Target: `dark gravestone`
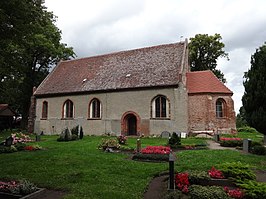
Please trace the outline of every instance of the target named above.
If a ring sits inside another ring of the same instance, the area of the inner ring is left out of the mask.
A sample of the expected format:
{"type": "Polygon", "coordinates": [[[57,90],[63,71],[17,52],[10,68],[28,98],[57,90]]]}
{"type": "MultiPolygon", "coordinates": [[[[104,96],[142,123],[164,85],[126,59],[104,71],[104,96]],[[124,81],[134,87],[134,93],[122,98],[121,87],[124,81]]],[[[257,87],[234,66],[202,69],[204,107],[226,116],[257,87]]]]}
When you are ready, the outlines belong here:
{"type": "Polygon", "coordinates": [[[13,142],[13,138],[11,136],[9,137],[5,140],[5,146],[11,146],[13,142]]]}
{"type": "Polygon", "coordinates": [[[220,140],[220,134],[214,134],[214,138],[215,142],[219,142],[220,140]]]}
{"type": "Polygon", "coordinates": [[[250,150],[251,144],[251,139],[244,139],[243,142],[243,151],[247,152],[247,154],[250,150]]]}
{"type": "Polygon", "coordinates": [[[36,137],[35,141],[37,142],[41,141],[41,136],[40,135],[36,135],[36,137]]]}
{"type": "Polygon", "coordinates": [[[181,132],[179,131],[174,132],[172,133],[176,133],[177,136],[181,138],[181,132]]]}
{"type": "Polygon", "coordinates": [[[162,139],[163,138],[167,138],[171,137],[171,136],[170,132],[166,131],[163,131],[161,134],[162,139]]]}

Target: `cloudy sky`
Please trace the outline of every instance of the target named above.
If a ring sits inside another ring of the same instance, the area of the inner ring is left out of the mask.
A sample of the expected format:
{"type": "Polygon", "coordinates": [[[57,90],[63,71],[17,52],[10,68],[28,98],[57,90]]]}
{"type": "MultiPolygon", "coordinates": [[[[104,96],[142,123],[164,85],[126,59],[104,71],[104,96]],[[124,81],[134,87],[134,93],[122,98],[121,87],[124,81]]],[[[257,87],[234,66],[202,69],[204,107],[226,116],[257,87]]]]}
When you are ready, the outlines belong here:
{"type": "Polygon", "coordinates": [[[197,34],[207,34],[212,35],[218,32],[223,37],[222,41],[225,45],[225,51],[229,53],[230,60],[220,59],[218,63],[218,68],[222,70],[227,80],[227,85],[234,93],[233,98],[235,102],[235,111],[237,112],[242,104],[241,100],[244,90],[242,82],[244,72],[248,70],[250,66],[250,57],[266,40],[266,0],[46,0],[45,4],[49,11],[53,11],[58,18],[56,24],[62,32],[62,42],[73,47],[78,57],[85,57],[117,51],[126,50],[155,45],[178,42],[185,39],[193,37],[197,34]]]}

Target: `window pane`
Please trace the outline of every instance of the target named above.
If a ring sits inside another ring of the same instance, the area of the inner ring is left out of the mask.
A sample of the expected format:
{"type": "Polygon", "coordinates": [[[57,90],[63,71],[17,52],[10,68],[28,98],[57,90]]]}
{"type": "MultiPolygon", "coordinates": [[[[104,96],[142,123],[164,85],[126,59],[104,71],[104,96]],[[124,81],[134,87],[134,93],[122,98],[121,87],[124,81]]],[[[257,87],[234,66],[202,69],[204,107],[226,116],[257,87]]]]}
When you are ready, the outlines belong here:
{"type": "Polygon", "coordinates": [[[162,97],[161,98],[161,117],[166,117],[166,98],[162,97]]]}
{"type": "Polygon", "coordinates": [[[91,115],[92,113],[91,118],[100,118],[100,101],[98,99],[94,99],[91,103],[91,110],[92,108],[91,115]]]}
{"type": "Polygon", "coordinates": [[[155,101],[155,114],[156,112],[155,117],[160,117],[161,116],[160,112],[161,108],[160,97],[158,97],[155,101]]]}
{"type": "Polygon", "coordinates": [[[48,111],[48,103],[47,102],[43,102],[43,107],[42,112],[43,110],[42,114],[42,118],[47,118],[48,113],[47,115],[48,111]]]}

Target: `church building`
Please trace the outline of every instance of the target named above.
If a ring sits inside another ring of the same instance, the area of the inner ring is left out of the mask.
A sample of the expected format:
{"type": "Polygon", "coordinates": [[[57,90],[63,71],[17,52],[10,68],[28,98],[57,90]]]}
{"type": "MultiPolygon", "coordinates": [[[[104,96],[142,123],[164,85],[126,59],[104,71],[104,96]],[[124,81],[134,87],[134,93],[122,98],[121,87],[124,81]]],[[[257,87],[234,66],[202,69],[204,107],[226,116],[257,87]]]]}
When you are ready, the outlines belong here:
{"type": "Polygon", "coordinates": [[[85,135],[101,135],[105,133],[113,133],[117,135],[160,135],[163,131],[174,132],[217,131],[231,132],[236,129],[235,120],[234,103],[232,99],[233,93],[210,71],[203,71],[191,72],[188,60],[188,45],[187,41],[119,52],[60,62],[44,80],[35,91],[33,96],[34,110],[32,121],[35,133],[58,134],[65,128],[72,128],[78,125],[82,126],[85,135]]]}

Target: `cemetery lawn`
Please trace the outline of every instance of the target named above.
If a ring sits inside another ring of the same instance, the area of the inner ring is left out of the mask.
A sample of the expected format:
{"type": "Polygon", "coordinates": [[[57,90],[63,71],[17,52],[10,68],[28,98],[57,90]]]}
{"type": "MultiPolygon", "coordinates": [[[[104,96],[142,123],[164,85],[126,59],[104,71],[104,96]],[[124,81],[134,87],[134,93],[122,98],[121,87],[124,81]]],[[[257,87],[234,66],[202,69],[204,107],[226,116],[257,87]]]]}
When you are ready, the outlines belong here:
{"type": "MultiPolygon", "coordinates": [[[[57,136],[41,136],[42,141],[37,143],[45,149],[40,151],[28,152],[24,151],[7,154],[0,154],[0,179],[26,179],[34,183],[39,187],[62,190],[67,192],[66,199],[108,199],[119,198],[121,199],[142,198],[146,188],[152,178],[168,169],[168,163],[156,163],[133,161],[129,159],[130,154],[120,153],[107,153],[97,149],[102,137],[90,136],[85,136],[82,140],[67,142],[56,142],[57,136]]],[[[244,154],[238,151],[226,150],[189,150],[177,152],[177,159],[175,166],[175,171],[196,170],[209,170],[211,167],[224,162],[231,162],[240,161],[248,164],[257,169],[266,170],[266,156],[260,156],[249,154],[244,154]]],[[[157,138],[142,138],[142,146],[153,145],[162,145],[166,144],[167,139],[157,138]]],[[[190,139],[182,139],[182,144],[196,144],[205,143],[205,139],[188,138],[190,139]]],[[[130,147],[136,146],[136,138],[129,138],[128,142],[130,147]]]]}

